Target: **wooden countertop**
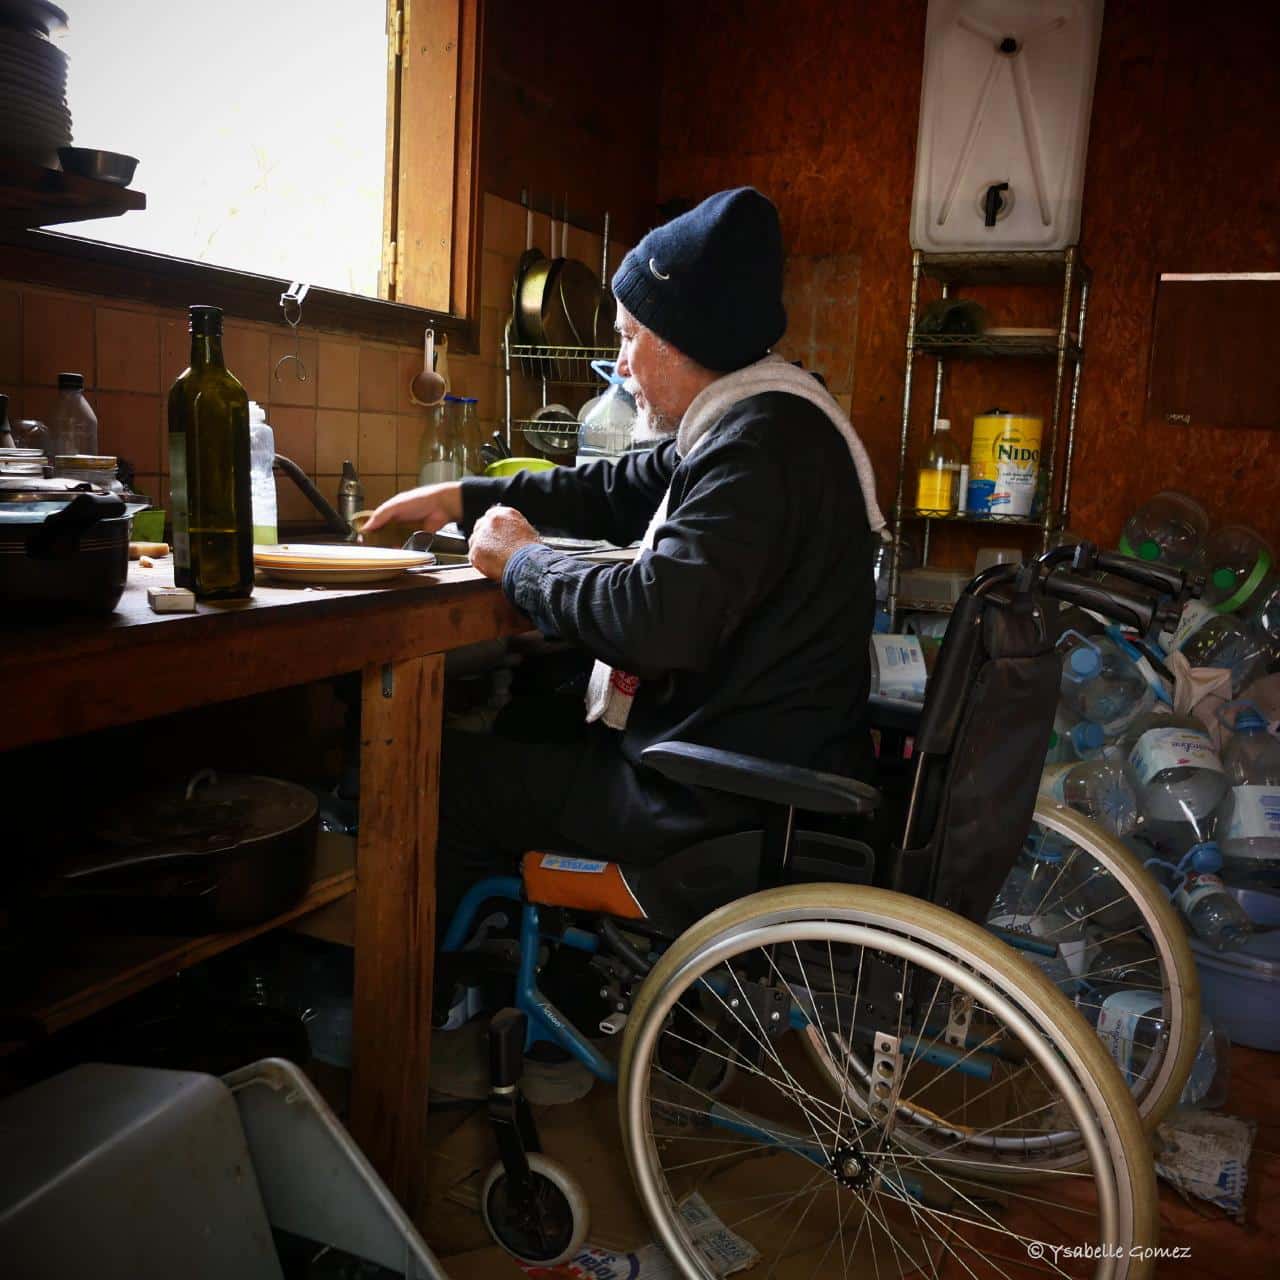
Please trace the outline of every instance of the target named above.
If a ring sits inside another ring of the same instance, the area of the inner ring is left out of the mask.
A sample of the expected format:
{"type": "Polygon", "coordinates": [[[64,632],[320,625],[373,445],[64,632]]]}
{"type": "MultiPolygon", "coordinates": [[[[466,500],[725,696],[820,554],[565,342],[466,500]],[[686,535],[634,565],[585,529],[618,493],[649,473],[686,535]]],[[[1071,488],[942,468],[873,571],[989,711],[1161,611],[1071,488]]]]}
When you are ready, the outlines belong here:
{"type": "Polygon", "coordinates": [[[0,719],[0,750],[131,722],[175,711],[325,678],[346,671],[435,652],[528,629],[529,623],[508,603],[497,586],[468,566],[405,574],[387,583],[366,588],[279,586],[260,579],[249,601],[198,605],[196,613],[155,614],[145,598],[148,585],[172,585],[172,560],[165,558],[149,569],[131,562],[127,587],[115,612],[106,618],[0,623],[0,686],[10,694],[9,714],[0,719]]]}

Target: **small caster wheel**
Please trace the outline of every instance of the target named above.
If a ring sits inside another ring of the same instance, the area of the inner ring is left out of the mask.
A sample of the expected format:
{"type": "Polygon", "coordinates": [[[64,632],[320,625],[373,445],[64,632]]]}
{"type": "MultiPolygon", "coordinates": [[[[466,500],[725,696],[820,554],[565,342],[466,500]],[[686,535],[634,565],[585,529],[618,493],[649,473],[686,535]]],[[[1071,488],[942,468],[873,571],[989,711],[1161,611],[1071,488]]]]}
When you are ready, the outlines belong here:
{"type": "Polygon", "coordinates": [[[486,1177],[481,1194],[481,1210],[486,1227],[496,1242],[521,1263],[552,1266],[565,1262],[577,1254],[584,1245],[589,1226],[589,1210],[586,1196],[580,1185],[562,1166],[540,1154],[531,1153],[527,1157],[533,1181],[531,1204],[513,1203],[510,1180],[501,1162],[496,1163],[486,1177]]]}

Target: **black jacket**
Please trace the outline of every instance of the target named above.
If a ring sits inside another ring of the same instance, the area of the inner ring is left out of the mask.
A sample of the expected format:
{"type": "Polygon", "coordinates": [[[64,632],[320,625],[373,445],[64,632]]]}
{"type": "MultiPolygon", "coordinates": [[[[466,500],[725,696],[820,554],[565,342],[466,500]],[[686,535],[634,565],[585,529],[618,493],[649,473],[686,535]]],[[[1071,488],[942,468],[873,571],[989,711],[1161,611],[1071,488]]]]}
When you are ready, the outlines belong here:
{"type": "Polygon", "coordinates": [[[741,823],[745,806],[665,783],[639,764],[643,747],[673,738],[841,773],[866,775],[869,754],[862,716],[868,691],[868,641],[874,616],[873,539],[853,465],[843,438],[820,410],[795,396],[768,392],[735,405],[687,459],[680,460],[672,440],[622,460],[463,483],[464,524],[468,528],[495,502],[518,508],[535,526],[624,545],[641,538],[665,491],[671,488],[668,516],[650,549],[630,564],[592,564],[538,545],[522,549],[509,563],[502,584],[507,596],[545,632],[576,642],[594,656],[641,679],[624,733],[597,727],[599,745],[576,792],[579,810],[564,817],[569,835],[589,845],[605,831],[619,842],[612,856],[642,858],[741,823]]]}

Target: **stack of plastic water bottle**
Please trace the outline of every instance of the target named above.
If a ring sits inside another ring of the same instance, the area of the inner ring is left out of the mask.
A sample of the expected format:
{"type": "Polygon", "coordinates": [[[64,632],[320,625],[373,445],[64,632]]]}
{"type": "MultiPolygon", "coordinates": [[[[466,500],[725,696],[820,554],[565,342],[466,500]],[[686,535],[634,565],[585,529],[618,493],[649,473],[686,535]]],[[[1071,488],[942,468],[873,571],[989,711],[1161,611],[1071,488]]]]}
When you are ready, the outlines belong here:
{"type": "MultiPolygon", "coordinates": [[[[1255,704],[1239,700],[1223,708],[1220,748],[1201,720],[1172,710],[1172,690],[1140,648],[1115,626],[1093,635],[1070,629],[1059,640],[1063,663],[1061,697],[1041,789],[1122,840],[1170,896],[1196,940],[1202,973],[1210,956],[1249,948],[1253,924],[1241,903],[1280,892],[1280,742],[1255,704]]],[[[1159,1021],[1160,985],[1154,949],[1138,928],[1137,912],[1113,878],[1054,835],[1040,833],[1031,839],[993,906],[990,923],[998,928],[1031,931],[1057,944],[1036,959],[1091,1020],[1131,1078],[1140,1078],[1159,1021]]],[[[1280,579],[1272,571],[1270,550],[1258,535],[1237,525],[1210,533],[1202,507],[1184,495],[1165,491],[1128,520],[1120,550],[1143,559],[1193,570],[1207,581],[1203,601],[1190,605],[1177,632],[1160,638],[1164,654],[1180,650],[1192,666],[1226,668],[1236,696],[1280,659],[1280,579]]],[[[1185,1101],[1202,1101],[1212,1069],[1214,1028],[1206,1021],[1202,1049],[1185,1101]]]]}

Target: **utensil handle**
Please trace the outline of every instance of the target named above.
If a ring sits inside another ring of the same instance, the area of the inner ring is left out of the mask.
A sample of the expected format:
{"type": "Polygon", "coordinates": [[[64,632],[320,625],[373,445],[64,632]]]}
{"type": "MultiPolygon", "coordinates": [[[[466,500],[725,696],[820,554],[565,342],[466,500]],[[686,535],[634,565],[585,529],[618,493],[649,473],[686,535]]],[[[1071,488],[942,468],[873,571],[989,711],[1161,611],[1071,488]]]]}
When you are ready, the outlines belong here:
{"type": "Polygon", "coordinates": [[[604,214],[602,236],[602,252],[601,281],[602,289],[607,288],[609,279],[608,270],[608,262],[610,227],[610,215],[607,210],[604,214]]]}

